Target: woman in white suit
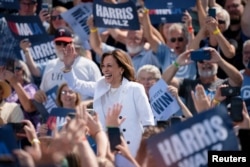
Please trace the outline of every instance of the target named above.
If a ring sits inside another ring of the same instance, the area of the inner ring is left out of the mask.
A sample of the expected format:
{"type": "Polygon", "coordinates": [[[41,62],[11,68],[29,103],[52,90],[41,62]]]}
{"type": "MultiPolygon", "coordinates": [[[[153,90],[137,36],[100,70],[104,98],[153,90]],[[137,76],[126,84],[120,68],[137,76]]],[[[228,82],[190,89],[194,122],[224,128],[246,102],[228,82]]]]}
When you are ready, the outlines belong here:
{"type": "Polygon", "coordinates": [[[65,66],[64,70],[64,75],[65,79],[70,87],[76,91],[80,92],[85,95],[90,95],[94,96],[94,101],[93,103],[94,109],[98,114],[101,121],[103,127],[106,127],[105,123],[106,115],[108,111],[108,108],[112,107],[114,104],[119,103],[122,105],[122,111],[119,117],[120,119],[127,118],[119,127],[128,145],[133,156],[135,156],[140,143],[143,130],[143,126],[154,125],[154,120],[151,108],[149,103],[143,86],[135,81],[135,75],[134,68],[132,64],[130,59],[126,53],[120,50],[115,50],[112,52],[103,54],[101,62],[101,69],[104,76],[97,82],[88,82],[81,80],[75,76],[74,70],[71,70],[72,58],[69,56],[64,59],[65,66]]]}

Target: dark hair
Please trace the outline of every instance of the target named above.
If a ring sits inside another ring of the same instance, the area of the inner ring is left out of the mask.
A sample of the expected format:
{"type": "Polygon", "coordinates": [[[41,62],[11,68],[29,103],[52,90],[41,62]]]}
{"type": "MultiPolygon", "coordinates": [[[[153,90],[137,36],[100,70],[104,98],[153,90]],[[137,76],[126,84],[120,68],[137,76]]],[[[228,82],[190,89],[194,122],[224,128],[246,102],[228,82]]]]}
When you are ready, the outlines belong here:
{"type": "Polygon", "coordinates": [[[104,58],[108,56],[113,56],[115,59],[119,67],[122,67],[124,70],[123,75],[122,73],[123,77],[124,77],[130,81],[134,81],[136,80],[135,77],[135,72],[134,67],[132,63],[130,58],[129,57],[124,51],[120,50],[116,49],[118,50],[111,51],[113,52],[108,52],[103,54],[101,59],[101,63],[103,63],[104,58]]]}

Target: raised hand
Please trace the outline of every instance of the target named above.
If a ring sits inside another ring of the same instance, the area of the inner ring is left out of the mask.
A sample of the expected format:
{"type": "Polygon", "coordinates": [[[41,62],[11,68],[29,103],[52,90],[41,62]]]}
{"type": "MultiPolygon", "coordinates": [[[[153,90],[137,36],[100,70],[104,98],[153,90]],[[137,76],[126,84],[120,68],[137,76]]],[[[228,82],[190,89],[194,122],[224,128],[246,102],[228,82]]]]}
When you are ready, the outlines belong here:
{"type": "Polygon", "coordinates": [[[106,116],[106,126],[109,127],[118,127],[124,122],[126,118],[119,119],[119,116],[122,110],[122,105],[117,103],[118,104],[114,104],[111,109],[110,107],[108,110],[108,112],[106,116]]]}

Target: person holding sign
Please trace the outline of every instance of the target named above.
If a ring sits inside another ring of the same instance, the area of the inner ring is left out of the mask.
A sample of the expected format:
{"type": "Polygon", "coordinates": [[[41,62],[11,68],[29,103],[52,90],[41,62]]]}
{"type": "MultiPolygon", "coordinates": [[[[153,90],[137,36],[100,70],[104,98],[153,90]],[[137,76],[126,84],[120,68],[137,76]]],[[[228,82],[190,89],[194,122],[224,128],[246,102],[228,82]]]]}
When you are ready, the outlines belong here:
{"type": "MultiPolygon", "coordinates": [[[[16,49],[14,49],[17,43],[17,41],[13,36],[9,28],[6,20],[5,17],[1,17],[0,20],[0,34],[1,38],[0,43],[0,57],[13,58],[14,55],[16,55],[15,50],[16,49]]],[[[36,15],[37,5],[37,1],[35,0],[19,0],[19,5],[20,7],[18,11],[17,15],[22,16],[32,16],[36,15]]]]}
{"type": "Polygon", "coordinates": [[[141,84],[134,82],[135,80],[134,68],[129,58],[126,53],[120,50],[115,50],[112,52],[108,52],[102,55],[101,68],[104,75],[98,82],[87,82],[82,80],[76,75],[75,70],[71,67],[76,59],[72,56],[68,56],[64,58],[64,62],[65,66],[63,71],[64,73],[64,77],[68,84],[73,90],[78,91],[82,93],[87,95],[94,96],[94,101],[93,103],[94,109],[98,114],[103,127],[106,127],[105,120],[107,114],[108,108],[112,106],[116,103],[120,103],[123,107],[119,119],[126,118],[126,120],[120,127],[120,131],[122,131],[125,139],[128,145],[133,156],[135,156],[137,150],[139,146],[139,144],[143,130],[143,126],[153,125],[154,121],[152,112],[147,96],[143,87],[141,84]]]}
{"type": "Polygon", "coordinates": [[[168,67],[161,77],[169,84],[175,85],[179,90],[179,95],[185,99],[187,106],[192,113],[195,114],[197,113],[196,109],[195,109],[193,101],[191,97],[191,90],[195,90],[195,85],[200,84],[204,86],[206,94],[213,100],[216,89],[216,87],[222,84],[228,84],[235,87],[241,86],[243,78],[239,71],[233,66],[226,62],[215,49],[211,48],[205,48],[209,53],[211,57],[210,60],[205,60],[197,62],[198,70],[199,74],[199,78],[195,80],[184,79],[180,79],[174,78],[174,76],[178,70],[180,66],[184,66],[192,62],[189,55],[194,51],[188,50],[179,56],[178,57],[175,63],[168,67]],[[228,76],[228,79],[220,79],[217,75],[217,70],[219,66],[225,71],[228,76]]]}
{"type": "MultiPolygon", "coordinates": [[[[64,84],[61,84],[57,91],[57,95],[56,100],[57,106],[60,107],[68,109],[72,109],[75,110],[75,109],[79,104],[80,106],[81,101],[81,97],[79,93],[75,92],[74,91],[70,89],[66,83],[62,83],[64,84]]],[[[40,136],[46,136],[48,131],[48,126],[50,126],[46,124],[42,124],[39,129],[38,131],[39,131],[40,136]]]]}

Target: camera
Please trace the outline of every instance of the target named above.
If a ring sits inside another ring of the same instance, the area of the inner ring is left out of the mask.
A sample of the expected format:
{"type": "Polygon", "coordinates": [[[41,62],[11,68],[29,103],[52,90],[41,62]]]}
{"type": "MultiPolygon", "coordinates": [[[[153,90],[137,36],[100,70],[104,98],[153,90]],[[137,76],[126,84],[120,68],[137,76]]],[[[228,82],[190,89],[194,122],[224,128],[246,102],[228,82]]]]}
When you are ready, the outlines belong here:
{"type": "Polygon", "coordinates": [[[220,88],[221,94],[223,96],[227,96],[231,97],[235,96],[239,96],[240,94],[241,87],[234,87],[228,86],[230,87],[224,87],[220,88]]]}

